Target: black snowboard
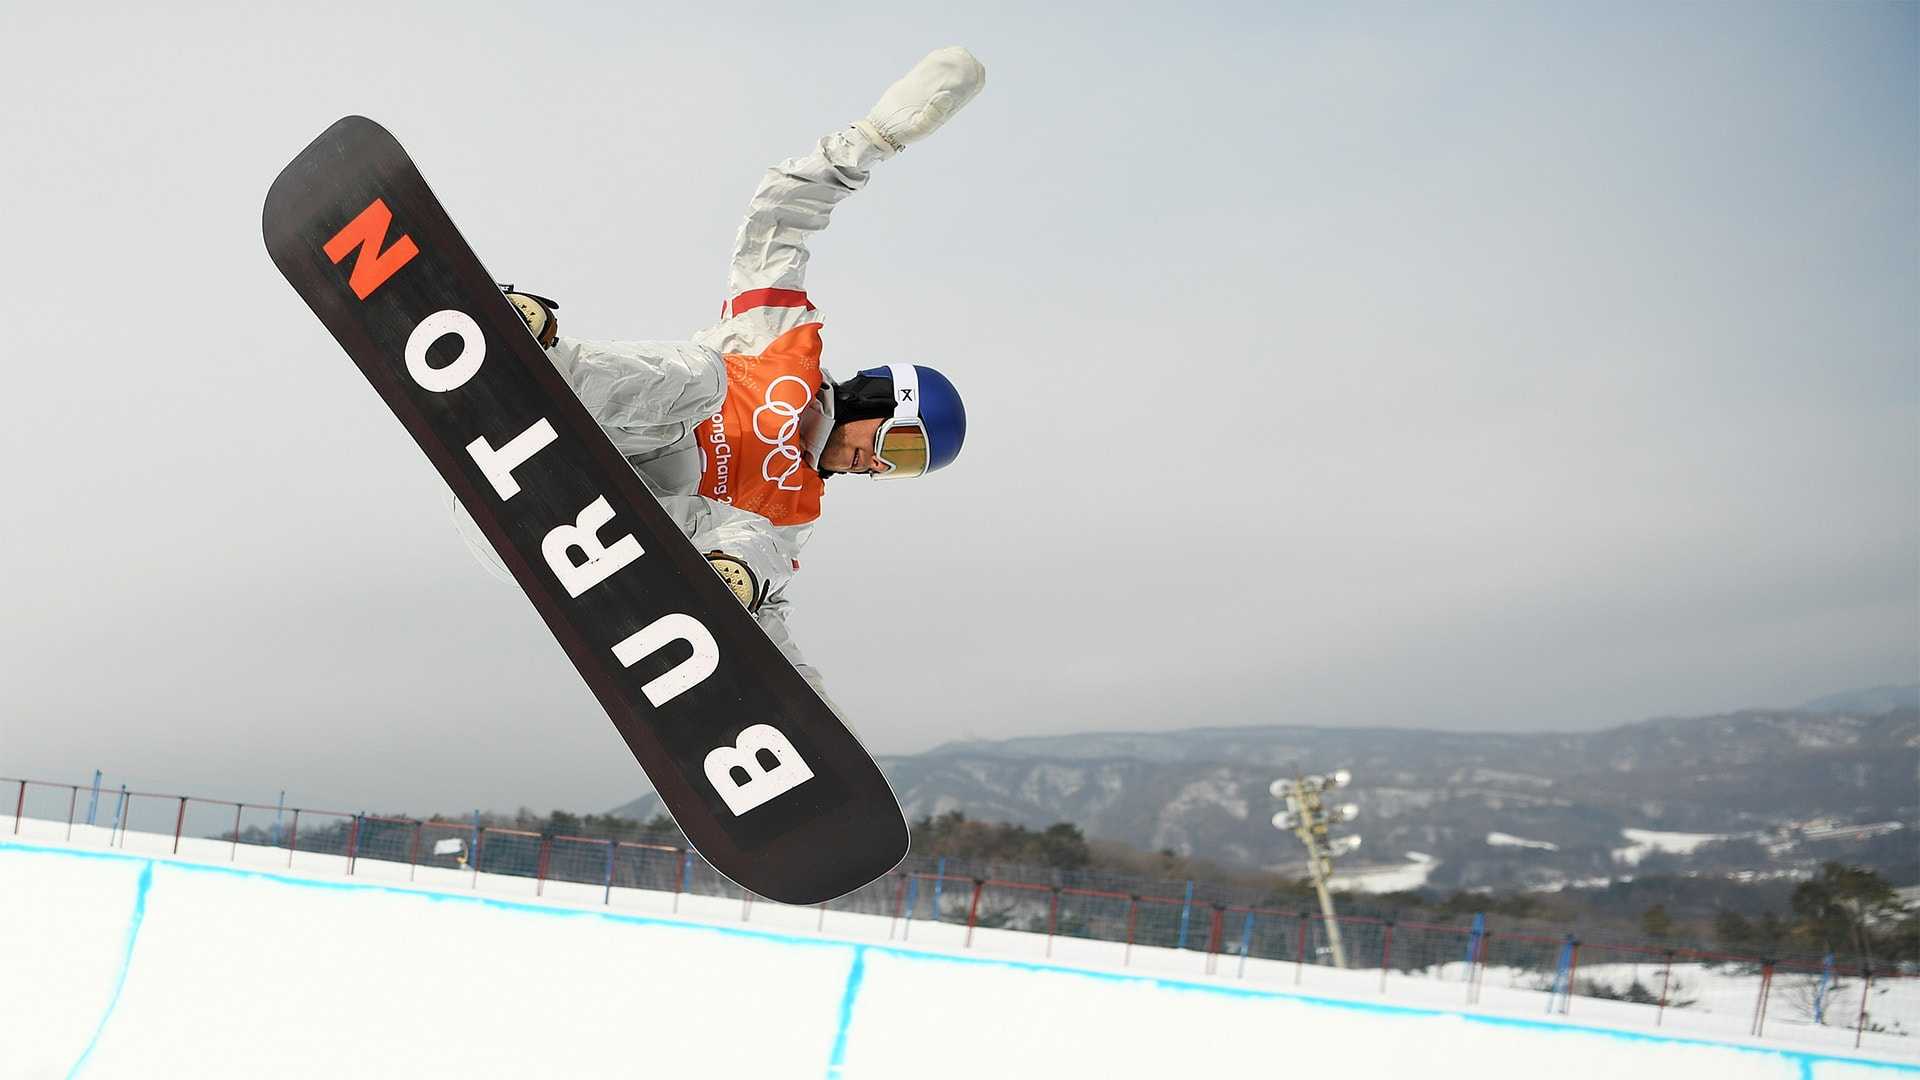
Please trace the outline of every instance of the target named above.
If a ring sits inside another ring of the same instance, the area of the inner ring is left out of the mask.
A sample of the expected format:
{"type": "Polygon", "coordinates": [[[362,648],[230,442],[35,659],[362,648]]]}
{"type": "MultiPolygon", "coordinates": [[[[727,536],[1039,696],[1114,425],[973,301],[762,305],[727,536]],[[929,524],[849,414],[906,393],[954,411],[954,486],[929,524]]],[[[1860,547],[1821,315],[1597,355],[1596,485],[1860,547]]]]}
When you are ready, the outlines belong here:
{"type": "Polygon", "coordinates": [[[757,895],[793,904],[819,903],[858,888],[891,870],[906,853],[908,834],[897,802],[871,757],[769,640],[652,496],[566,386],[392,135],[369,119],[350,116],[334,124],[283,169],[265,199],[263,230],[273,262],[339,342],[471,513],[604,708],[685,834],[718,871],[757,895]]]}

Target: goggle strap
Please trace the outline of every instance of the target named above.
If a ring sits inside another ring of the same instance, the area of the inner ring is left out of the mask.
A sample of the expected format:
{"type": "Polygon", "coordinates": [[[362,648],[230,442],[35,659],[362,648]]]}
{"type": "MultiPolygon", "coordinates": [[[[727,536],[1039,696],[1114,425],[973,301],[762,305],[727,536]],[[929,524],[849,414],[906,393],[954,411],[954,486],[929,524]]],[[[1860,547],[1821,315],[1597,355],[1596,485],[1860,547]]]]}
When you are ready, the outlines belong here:
{"type": "Polygon", "coordinates": [[[895,406],[893,413],[894,418],[917,418],[919,414],[918,406],[919,402],[917,370],[913,365],[888,364],[891,376],[895,406]]]}

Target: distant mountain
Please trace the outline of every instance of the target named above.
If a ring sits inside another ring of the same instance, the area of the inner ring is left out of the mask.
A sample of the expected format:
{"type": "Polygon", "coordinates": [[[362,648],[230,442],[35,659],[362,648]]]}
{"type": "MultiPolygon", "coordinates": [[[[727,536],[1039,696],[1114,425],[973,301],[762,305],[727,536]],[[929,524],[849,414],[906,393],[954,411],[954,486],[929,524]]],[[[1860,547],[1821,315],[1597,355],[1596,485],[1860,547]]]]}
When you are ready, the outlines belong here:
{"type": "Polygon", "coordinates": [[[1920,684],[1906,685],[1890,685],[1846,692],[1817,699],[1800,706],[1801,711],[1820,713],[1847,713],[1866,716],[1879,715],[1901,709],[1920,708],[1920,684]]]}
{"type": "MultiPolygon", "coordinates": [[[[1267,788],[1277,776],[1350,768],[1356,779],[1347,796],[1363,808],[1356,826],[1368,857],[1386,864],[1415,851],[1438,858],[1431,881],[1442,887],[1545,886],[1627,872],[1612,853],[1628,845],[1622,829],[1742,836],[1741,846],[1705,844],[1699,860],[1768,860],[1760,839],[1799,823],[1914,822],[1920,817],[1920,710],[1751,710],[1711,717],[1656,719],[1591,733],[1526,735],[1279,726],[1203,728],[1161,733],[1101,733],[954,743],[881,762],[910,818],[957,810],[972,818],[1037,826],[1070,820],[1092,837],[1250,866],[1297,866],[1299,845],[1268,822],[1277,807],[1267,788]]],[[[614,812],[644,819],[660,811],[650,794],[614,812]]],[[[1641,872],[1672,864],[1678,855],[1652,855],[1641,872]]]]}

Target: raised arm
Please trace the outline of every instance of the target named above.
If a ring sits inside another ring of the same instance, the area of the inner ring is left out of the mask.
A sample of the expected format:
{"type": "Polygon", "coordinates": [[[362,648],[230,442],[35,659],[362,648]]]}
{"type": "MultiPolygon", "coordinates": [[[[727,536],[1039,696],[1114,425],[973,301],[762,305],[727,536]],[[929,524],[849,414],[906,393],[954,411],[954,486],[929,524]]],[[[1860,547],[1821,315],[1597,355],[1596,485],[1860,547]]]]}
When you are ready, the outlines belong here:
{"type": "Polygon", "coordinates": [[[872,167],[934,131],[976,95],[984,84],[984,68],[966,49],[953,47],[933,51],[887,91],[865,118],[821,138],[810,153],[781,162],[766,173],[754,194],[734,244],[721,323],[700,340],[724,352],[749,351],[801,323],[818,319],[805,291],[809,237],[826,228],[835,205],[866,184],[872,167]]]}
{"type": "Polygon", "coordinates": [[[736,238],[729,267],[727,315],[740,314],[759,306],[790,307],[805,305],[805,280],[810,236],[826,228],[835,205],[867,184],[872,164],[885,158],[889,152],[850,126],[824,136],[809,154],[783,161],[769,170],[756,190],[736,238]]]}

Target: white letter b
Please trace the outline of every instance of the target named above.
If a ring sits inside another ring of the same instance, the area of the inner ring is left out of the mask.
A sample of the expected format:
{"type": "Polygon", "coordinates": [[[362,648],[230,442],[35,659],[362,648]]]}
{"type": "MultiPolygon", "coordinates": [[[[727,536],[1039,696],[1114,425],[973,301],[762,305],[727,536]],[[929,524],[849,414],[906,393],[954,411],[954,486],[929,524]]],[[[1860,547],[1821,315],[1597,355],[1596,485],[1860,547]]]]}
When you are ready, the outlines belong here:
{"type": "Polygon", "coordinates": [[[740,816],[811,779],[814,774],[786,737],[771,725],[757,724],[745,728],[734,745],[717,747],[706,756],[704,766],[707,777],[735,816],[740,816]],[[773,768],[762,768],[757,756],[762,750],[777,760],[773,768]],[[735,783],[733,776],[735,768],[748,774],[745,782],[735,783]]]}

